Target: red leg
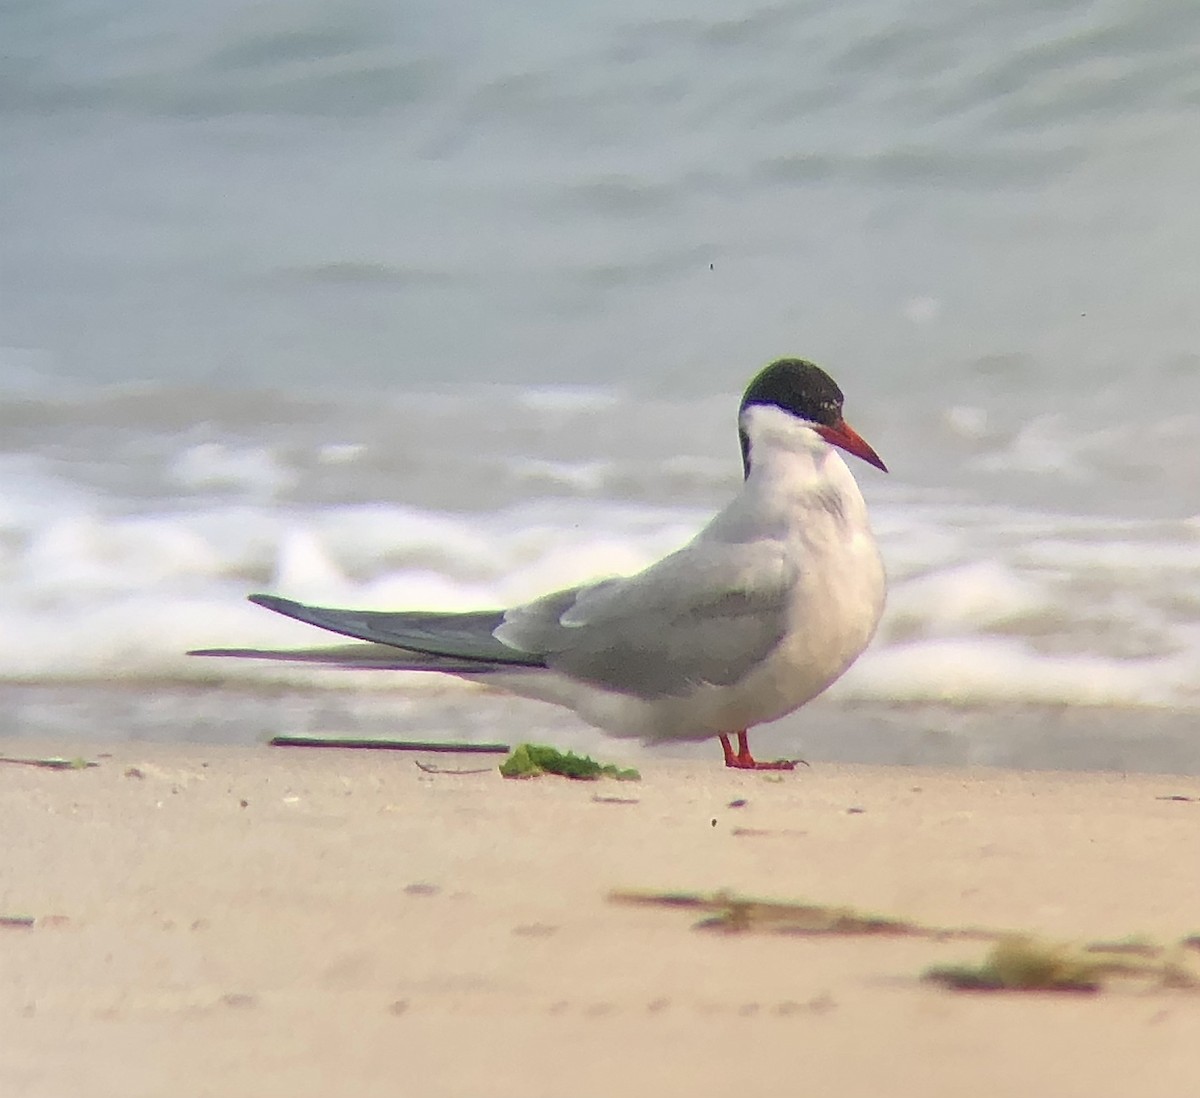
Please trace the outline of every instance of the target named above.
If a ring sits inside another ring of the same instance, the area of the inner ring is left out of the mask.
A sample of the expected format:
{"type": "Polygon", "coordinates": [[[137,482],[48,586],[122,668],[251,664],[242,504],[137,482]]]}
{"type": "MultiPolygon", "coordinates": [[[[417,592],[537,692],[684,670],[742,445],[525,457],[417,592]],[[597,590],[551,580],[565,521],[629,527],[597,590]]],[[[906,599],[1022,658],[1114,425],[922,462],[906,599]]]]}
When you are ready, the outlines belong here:
{"type": "Polygon", "coordinates": [[[746,730],[742,730],[737,733],[738,749],[735,754],[727,734],[721,733],[719,737],[723,748],[726,768],[765,770],[791,770],[795,768],[795,763],[789,760],[777,760],[769,762],[760,762],[755,760],[750,752],[746,730]]]}

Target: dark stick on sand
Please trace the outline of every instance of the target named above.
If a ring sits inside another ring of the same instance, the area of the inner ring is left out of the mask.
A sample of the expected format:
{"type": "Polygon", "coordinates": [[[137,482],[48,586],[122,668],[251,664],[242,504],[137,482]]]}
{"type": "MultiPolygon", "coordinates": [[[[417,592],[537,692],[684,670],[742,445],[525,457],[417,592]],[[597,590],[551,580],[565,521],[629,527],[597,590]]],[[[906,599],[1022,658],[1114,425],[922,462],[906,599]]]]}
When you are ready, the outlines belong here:
{"type": "Polygon", "coordinates": [[[507,754],[510,750],[509,745],[493,743],[465,743],[400,741],[387,739],[320,737],[282,735],[273,737],[269,742],[270,746],[281,747],[299,747],[368,749],[429,752],[507,754]]]}

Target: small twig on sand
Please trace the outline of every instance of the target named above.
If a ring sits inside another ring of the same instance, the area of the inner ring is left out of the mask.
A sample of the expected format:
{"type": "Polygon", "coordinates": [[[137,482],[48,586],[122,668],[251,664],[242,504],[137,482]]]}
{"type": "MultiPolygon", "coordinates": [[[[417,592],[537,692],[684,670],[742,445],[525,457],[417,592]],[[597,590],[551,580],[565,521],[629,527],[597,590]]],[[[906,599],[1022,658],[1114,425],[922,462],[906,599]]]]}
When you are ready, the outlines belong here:
{"type": "Polygon", "coordinates": [[[478,768],[445,768],[430,764],[423,763],[419,760],[414,760],[415,765],[423,772],[431,774],[446,775],[470,775],[491,773],[494,767],[478,768]]]}

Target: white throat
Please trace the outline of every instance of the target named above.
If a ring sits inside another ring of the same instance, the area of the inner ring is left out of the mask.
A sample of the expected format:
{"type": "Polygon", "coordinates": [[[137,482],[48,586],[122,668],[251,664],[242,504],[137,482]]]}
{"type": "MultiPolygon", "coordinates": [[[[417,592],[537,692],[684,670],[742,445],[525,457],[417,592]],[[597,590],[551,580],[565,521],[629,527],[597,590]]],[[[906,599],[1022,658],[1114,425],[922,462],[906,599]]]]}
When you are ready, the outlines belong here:
{"type": "Polygon", "coordinates": [[[749,441],[750,473],[741,495],[744,504],[752,507],[760,517],[772,516],[772,525],[811,524],[815,515],[822,513],[837,517],[839,524],[853,530],[869,530],[866,506],[856,481],[839,453],[811,426],[775,406],[753,404],[742,413],[740,425],[749,441]]]}
{"type": "Polygon", "coordinates": [[[794,473],[800,474],[803,468],[810,468],[817,477],[825,475],[823,467],[829,457],[837,457],[832,448],[811,425],[773,405],[750,405],[741,413],[739,426],[749,441],[749,462],[751,470],[778,465],[782,463],[794,466],[794,473]]]}

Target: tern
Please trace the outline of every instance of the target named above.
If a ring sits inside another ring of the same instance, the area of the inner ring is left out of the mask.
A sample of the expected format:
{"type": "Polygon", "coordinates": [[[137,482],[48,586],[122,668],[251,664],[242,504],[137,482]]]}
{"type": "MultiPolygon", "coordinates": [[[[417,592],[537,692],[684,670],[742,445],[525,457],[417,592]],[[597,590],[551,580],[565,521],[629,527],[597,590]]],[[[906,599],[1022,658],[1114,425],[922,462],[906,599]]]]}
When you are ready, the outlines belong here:
{"type": "Polygon", "coordinates": [[[271,595],[250,595],[255,604],[361,643],[303,650],[209,649],[191,654],[292,660],[353,668],[440,672],[567,708],[612,735],[641,738],[646,744],[719,738],[727,768],[793,769],[792,760],[755,761],[746,734],[752,726],[780,719],[817,696],[841,676],[870,643],[878,624],[887,592],[884,569],[859,487],[836,447],[886,472],[880,456],[844,421],[842,391],[820,367],[806,360],[785,357],[764,368],[745,389],[738,420],[744,475],[742,488],[687,545],[634,575],[585,583],[509,609],[467,612],[375,611],[314,607],[271,595]]]}

